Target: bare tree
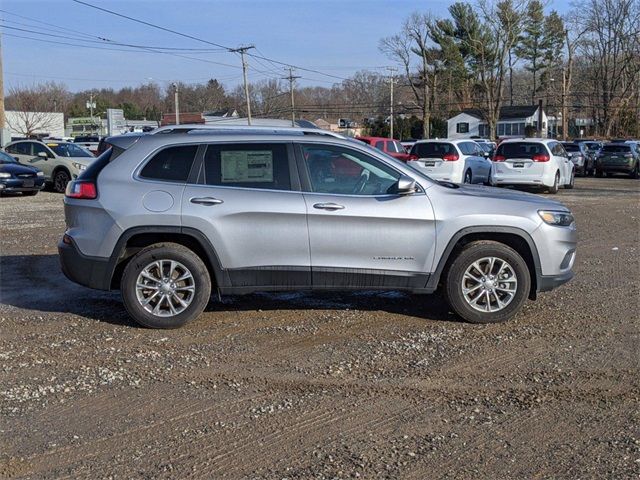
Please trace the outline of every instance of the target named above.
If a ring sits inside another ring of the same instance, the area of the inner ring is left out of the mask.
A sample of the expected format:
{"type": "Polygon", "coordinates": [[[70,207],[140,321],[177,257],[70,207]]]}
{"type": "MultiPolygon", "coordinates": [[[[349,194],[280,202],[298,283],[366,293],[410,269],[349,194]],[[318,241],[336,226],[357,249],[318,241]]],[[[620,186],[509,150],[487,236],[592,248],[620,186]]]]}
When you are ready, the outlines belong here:
{"type": "Polygon", "coordinates": [[[11,129],[27,137],[32,136],[36,133],[46,131],[54,126],[58,116],[54,114],[54,110],[61,108],[68,102],[69,94],[64,86],[51,82],[47,82],[28,87],[11,87],[5,101],[6,109],[17,112],[13,117],[7,116],[6,121],[11,129]]]}

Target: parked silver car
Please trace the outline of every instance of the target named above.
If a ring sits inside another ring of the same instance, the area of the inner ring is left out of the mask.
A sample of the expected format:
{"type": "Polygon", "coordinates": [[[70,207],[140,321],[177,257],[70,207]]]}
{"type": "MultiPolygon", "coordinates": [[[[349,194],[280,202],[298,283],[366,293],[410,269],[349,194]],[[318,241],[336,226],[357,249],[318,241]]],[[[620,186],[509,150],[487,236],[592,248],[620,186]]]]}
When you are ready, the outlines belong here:
{"type": "Polygon", "coordinates": [[[367,145],[316,129],[278,128],[190,129],[183,127],[147,135],[111,137],[110,146],[78,179],[69,184],[64,202],[67,229],[58,247],[63,271],[73,281],[95,289],[120,289],[127,310],[138,323],[155,328],[176,328],[197,317],[207,305],[212,290],[218,295],[270,290],[345,290],[364,289],[403,290],[416,293],[443,292],[454,311],[469,322],[500,322],[513,316],[527,299],[570,280],[576,251],[576,227],[571,213],[562,204],[530,194],[487,187],[440,183],[367,145]]]}

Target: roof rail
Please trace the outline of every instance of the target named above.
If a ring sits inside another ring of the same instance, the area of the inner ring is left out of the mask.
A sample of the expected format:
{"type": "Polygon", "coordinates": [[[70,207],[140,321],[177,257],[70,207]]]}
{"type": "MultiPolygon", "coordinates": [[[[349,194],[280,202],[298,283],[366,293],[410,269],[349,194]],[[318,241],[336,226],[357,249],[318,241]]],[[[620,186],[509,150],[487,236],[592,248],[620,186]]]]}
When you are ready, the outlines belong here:
{"type": "Polygon", "coordinates": [[[297,127],[252,126],[244,125],[230,125],[184,124],[182,125],[169,125],[155,129],[148,133],[152,135],[161,134],[196,133],[219,132],[233,132],[252,133],[275,134],[288,134],[311,135],[328,136],[342,139],[347,138],[338,133],[325,130],[319,128],[297,127]]]}

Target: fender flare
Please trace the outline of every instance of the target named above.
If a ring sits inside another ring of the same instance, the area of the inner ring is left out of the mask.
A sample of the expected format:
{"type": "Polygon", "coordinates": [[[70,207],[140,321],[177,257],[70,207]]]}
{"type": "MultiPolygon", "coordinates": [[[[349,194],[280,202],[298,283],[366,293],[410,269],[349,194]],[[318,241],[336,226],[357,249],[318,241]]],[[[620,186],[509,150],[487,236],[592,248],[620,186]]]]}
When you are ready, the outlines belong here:
{"type": "Polygon", "coordinates": [[[458,242],[464,237],[471,234],[507,234],[516,235],[524,240],[529,247],[533,261],[535,276],[531,281],[535,281],[535,291],[538,291],[542,274],[538,250],[532,238],[526,231],[516,227],[504,226],[470,226],[457,231],[451,238],[442,254],[435,270],[430,276],[425,288],[432,292],[436,290],[440,281],[440,277],[446,266],[450,256],[458,242]]]}

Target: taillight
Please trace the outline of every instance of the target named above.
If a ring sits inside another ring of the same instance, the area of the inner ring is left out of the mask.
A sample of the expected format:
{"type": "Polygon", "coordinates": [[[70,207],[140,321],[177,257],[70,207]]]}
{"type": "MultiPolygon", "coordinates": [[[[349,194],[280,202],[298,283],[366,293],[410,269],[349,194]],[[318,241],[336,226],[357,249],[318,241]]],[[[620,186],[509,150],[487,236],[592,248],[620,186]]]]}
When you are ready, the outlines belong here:
{"type": "Polygon", "coordinates": [[[550,159],[551,158],[547,155],[545,154],[537,154],[533,156],[532,159],[535,162],[548,162],[550,159]]]}
{"type": "Polygon", "coordinates": [[[411,154],[408,157],[408,161],[414,160],[418,160],[420,158],[417,155],[411,154]]]}
{"type": "Polygon", "coordinates": [[[82,181],[73,181],[68,183],[65,194],[67,198],[84,199],[93,199],[97,198],[97,190],[96,186],[94,182],[82,181]]]}
{"type": "Polygon", "coordinates": [[[506,161],[506,157],[502,155],[496,155],[493,157],[493,161],[496,162],[502,162],[506,161]]]}
{"type": "Polygon", "coordinates": [[[451,154],[446,154],[442,156],[442,160],[447,161],[456,161],[459,159],[459,155],[455,153],[449,153],[451,154]]]}

